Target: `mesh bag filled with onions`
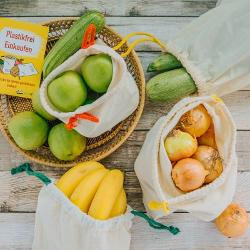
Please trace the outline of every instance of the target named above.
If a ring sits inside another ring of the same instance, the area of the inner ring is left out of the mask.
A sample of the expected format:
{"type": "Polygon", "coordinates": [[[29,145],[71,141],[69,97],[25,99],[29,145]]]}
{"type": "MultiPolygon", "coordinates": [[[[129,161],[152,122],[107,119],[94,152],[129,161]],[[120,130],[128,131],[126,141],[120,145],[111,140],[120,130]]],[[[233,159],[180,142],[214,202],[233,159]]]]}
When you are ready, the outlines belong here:
{"type": "Polygon", "coordinates": [[[167,115],[160,118],[149,132],[135,163],[135,170],[143,191],[143,202],[148,212],[155,218],[159,218],[178,210],[190,212],[196,217],[205,221],[209,221],[214,219],[231,203],[235,190],[237,174],[237,161],[235,148],[236,142],[236,129],[232,118],[227,108],[221,99],[215,96],[207,96],[203,97],[196,97],[184,99],[175,105],[171,111],[167,115]]]}

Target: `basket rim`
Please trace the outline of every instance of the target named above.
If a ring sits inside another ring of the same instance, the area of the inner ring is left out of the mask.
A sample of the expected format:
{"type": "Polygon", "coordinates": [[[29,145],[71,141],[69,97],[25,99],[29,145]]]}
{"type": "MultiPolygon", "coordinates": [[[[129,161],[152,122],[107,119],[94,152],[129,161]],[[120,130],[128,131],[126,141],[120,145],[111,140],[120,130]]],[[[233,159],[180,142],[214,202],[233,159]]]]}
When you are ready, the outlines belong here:
{"type": "MultiPolygon", "coordinates": [[[[133,51],[132,49],[131,53],[135,60],[138,67],[139,72],[141,76],[141,82],[140,80],[142,94],[141,94],[139,103],[136,110],[137,114],[134,119],[132,124],[126,132],[126,133],[122,138],[121,140],[108,150],[104,152],[98,157],[95,158],[95,161],[99,161],[105,158],[111,154],[115,151],[125,142],[135,129],[141,117],[144,108],[145,102],[145,77],[143,69],[139,58],[134,49],[133,51]]],[[[46,161],[40,158],[34,157],[29,154],[29,151],[26,151],[18,147],[16,143],[13,142],[7,133],[3,125],[0,122],[0,130],[6,139],[10,144],[12,146],[20,153],[27,158],[33,162],[51,167],[64,168],[70,168],[76,165],[76,164],[77,163],[73,162],[55,163],[55,162],[46,161]]],[[[76,20],[80,17],[64,17],[62,18],[56,18],[49,20],[51,21],[40,22],[41,25],[49,26],[49,24],[55,22],[59,21],[72,20],[76,20]]],[[[107,25],[104,27],[112,31],[115,35],[121,39],[123,37],[112,28],[107,25]]]]}

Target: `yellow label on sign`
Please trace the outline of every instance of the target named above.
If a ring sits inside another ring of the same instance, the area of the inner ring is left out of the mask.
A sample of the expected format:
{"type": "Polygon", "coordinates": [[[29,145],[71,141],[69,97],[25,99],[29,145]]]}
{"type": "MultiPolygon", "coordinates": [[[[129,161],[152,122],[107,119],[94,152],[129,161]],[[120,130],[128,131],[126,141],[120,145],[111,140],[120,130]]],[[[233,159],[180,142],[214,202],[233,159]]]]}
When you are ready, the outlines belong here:
{"type": "Polygon", "coordinates": [[[45,51],[48,35],[48,27],[36,24],[14,20],[6,18],[0,18],[0,94],[4,94],[28,98],[31,98],[33,92],[39,87],[40,83],[45,51]]]}

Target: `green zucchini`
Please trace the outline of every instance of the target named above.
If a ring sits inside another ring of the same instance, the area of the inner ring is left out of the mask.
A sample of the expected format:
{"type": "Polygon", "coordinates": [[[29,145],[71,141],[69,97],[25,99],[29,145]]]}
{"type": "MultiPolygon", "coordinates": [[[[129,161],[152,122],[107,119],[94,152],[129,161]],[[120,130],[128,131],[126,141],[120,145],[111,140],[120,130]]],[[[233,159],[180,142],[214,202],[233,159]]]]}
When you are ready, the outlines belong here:
{"type": "Polygon", "coordinates": [[[47,55],[44,62],[43,71],[43,78],[46,78],[49,73],[61,64],[68,58],[80,49],[85,31],[90,24],[94,24],[96,27],[96,31],[97,33],[101,31],[105,24],[105,17],[100,12],[94,11],[88,11],[74,23],[68,31],[64,35],[64,36],[59,39],[47,55]]]}
{"type": "Polygon", "coordinates": [[[167,103],[175,101],[183,97],[191,94],[196,92],[197,90],[195,83],[192,78],[183,67],[179,69],[176,69],[159,74],[155,76],[149,80],[146,87],[146,91],[148,96],[152,101],[159,102],[165,102],[167,103]]]}
{"type": "Polygon", "coordinates": [[[183,67],[180,61],[173,55],[169,53],[164,53],[162,54],[153,60],[154,61],[150,63],[147,69],[147,72],[159,72],[168,71],[174,69],[183,67]]]}

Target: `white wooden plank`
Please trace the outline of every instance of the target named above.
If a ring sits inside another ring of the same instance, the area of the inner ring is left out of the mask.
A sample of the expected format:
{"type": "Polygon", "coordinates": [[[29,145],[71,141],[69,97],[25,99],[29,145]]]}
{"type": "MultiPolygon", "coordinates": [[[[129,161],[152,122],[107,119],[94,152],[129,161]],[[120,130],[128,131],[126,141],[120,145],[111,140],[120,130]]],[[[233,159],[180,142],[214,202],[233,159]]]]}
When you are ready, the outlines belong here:
{"type": "Polygon", "coordinates": [[[213,222],[203,222],[198,220],[194,218],[188,214],[171,214],[168,218],[160,221],[167,224],[171,224],[180,228],[181,233],[175,236],[173,236],[163,231],[156,231],[148,227],[144,222],[139,219],[136,219],[133,225],[132,232],[132,242],[131,249],[136,250],[140,249],[147,250],[185,249],[213,249],[217,250],[226,249],[231,249],[235,248],[240,249],[250,249],[250,230],[248,230],[246,234],[238,238],[232,238],[230,239],[225,237],[218,232],[213,222]]]}
{"type": "MultiPolygon", "coordinates": [[[[161,220],[162,223],[171,224],[180,228],[181,233],[175,236],[172,235],[165,231],[158,231],[151,228],[143,221],[139,218],[135,218],[133,222],[132,231],[131,250],[155,250],[178,249],[224,249],[250,249],[250,230],[247,231],[245,235],[237,238],[227,238],[218,233],[217,229],[215,227],[213,222],[202,222],[195,219],[190,215],[180,213],[178,214],[172,214],[166,219],[161,220]]],[[[12,214],[0,213],[0,250],[12,250],[14,249],[25,250],[31,249],[35,216],[33,213],[10,213],[12,214]]]]}
{"type": "MultiPolygon", "coordinates": [[[[133,169],[134,162],[137,156],[146,137],[147,131],[134,131],[125,143],[116,151],[108,157],[102,161],[105,165],[110,166],[121,167],[125,171],[132,171],[133,169]]],[[[27,162],[28,160],[15,151],[10,146],[0,134],[0,171],[10,170],[13,166],[17,166],[23,162],[27,162]]],[[[239,171],[250,171],[250,164],[249,166],[250,158],[250,131],[238,131],[237,142],[237,153],[239,160],[238,167],[239,171]]],[[[58,171],[56,170],[62,171],[62,169],[55,169],[48,167],[42,166],[38,164],[34,164],[35,169],[45,171],[58,171]]]]}
{"type": "Polygon", "coordinates": [[[187,1],[179,0],[174,1],[170,0],[156,0],[152,1],[142,0],[119,0],[121,1],[113,0],[76,0],[72,2],[65,0],[56,0],[52,1],[46,0],[38,0],[34,1],[26,0],[18,1],[14,0],[0,1],[1,15],[4,16],[61,16],[71,15],[78,16],[88,9],[96,9],[110,16],[182,16],[198,16],[207,11],[215,6],[217,0],[191,0],[187,1]]]}
{"type": "MultiPolygon", "coordinates": [[[[1,185],[0,194],[0,212],[34,212],[36,208],[37,201],[37,197],[42,185],[39,180],[34,177],[27,176],[24,174],[20,174],[16,176],[11,176],[10,172],[4,171],[0,173],[0,181],[1,185]]],[[[128,170],[125,174],[125,187],[128,197],[128,203],[135,209],[144,210],[142,203],[141,196],[141,191],[139,183],[136,177],[134,172],[128,172],[128,170]]],[[[249,182],[250,176],[250,172],[238,172],[238,182],[237,189],[235,195],[235,201],[242,203],[249,212],[250,210],[250,200],[247,198],[250,197],[250,187],[249,182]]],[[[58,171],[56,172],[46,171],[47,176],[54,178],[59,178],[63,174],[58,171]]]]}
{"type": "Polygon", "coordinates": [[[26,214],[2,213],[0,215],[0,249],[3,250],[12,250],[16,249],[21,250],[31,249],[32,241],[33,241],[34,221],[34,215],[33,213],[29,214],[30,213],[26,214]]]}
{"type": "MultiPolygon", "coordinates": [[[[166,42],[173,38],[179,30],[183,29],[186,25],[194,19],[194,17],[106,17],[106,21],[108,25],[112,27],[123,36],[124,36],[132,32],[141,31],[147,32],[153,34],[163,41],[166,42]]],[[[42,22],[46,22],[55,19],[62,18],[64,17],[12,17],[17,20],[22,20],[29,21],[37,23],[42,22]]],[[[144,50],[149,51],[156,50],[160,50],[159,46],[151,43],[145,43],[137,46],[137,50],[144,50]]]]}

